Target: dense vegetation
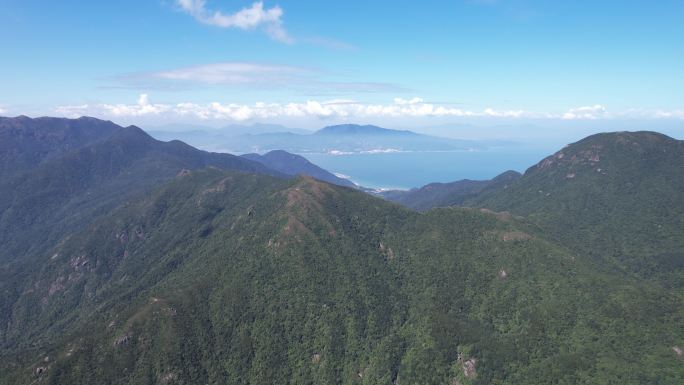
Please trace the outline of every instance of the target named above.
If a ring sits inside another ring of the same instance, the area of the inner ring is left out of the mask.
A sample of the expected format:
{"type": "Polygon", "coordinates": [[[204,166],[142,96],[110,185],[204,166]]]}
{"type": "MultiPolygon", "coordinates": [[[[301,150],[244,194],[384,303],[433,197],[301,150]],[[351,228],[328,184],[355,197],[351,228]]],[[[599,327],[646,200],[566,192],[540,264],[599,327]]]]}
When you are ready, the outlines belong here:
{"type": "Polygon", "coordinates": [[[340,178],[326,170],[323,169],[310,162],[302,156],[294,154],[281,150],[273,150],[262,155],[254,153],[241,155],[241,157],[255,161],[260,163],[271,169],[287,175],[305,175],[310,176],[319,180],[338,185],[348,187],[357,187],[354,183],[347,179],[340,178]]]}
{"type": "Polygon", "coordinates": [[[625,270],[650,279],[657,279],[667,287],[684,289],[684,175],[684,142],[653,132],[623,132],[595,135],[568,146],[528,170],[522,178],[507,188],[478,196],[466,204],[490,208],[498,211],[508,210],[517,215],[523,215],[543,228],[547,235],[583,254],[609,260],[625,270]]]}
{"type": "Polygon", "coordinates": [[[354,190],[303,177],[288,180],[261,174],[248,174],[214,168],[177,174],[162,186],[131,195],[103,215],[92,215],[88,224],[32,247],[30,268],[18,262],[2,265],[12,284],[3,286],[3,323],[0,336],[0,384],[274,384],[679,384],[684,376],[684,363],[678,348],[684,347],[684,298],[681,291],[667,289],[662,280],[622,271],[611,258],[600,258],[561,239],[532,214],[529,219],[473,208],[445,208],[418,213],[354,190]]]}
{"type": "Polygon", "coordinates": [[[487,208],[523,216],[543,229],[546,237],[566,246],[579,253],[607,261],[618,269],[650,279],[658,280],[667,287],[684,289],[684,168],[684,142],[653,132],[619,132],[594,135],[571,145],[544,159],[529,169],[519,179],[497,184],[496,180],[479,182],[463,181],[446,184],[434,184],[384,197],[407,206],[421,210],[452,205],[487,208]]]}
{"type": "Polygon", "coordinates": [[[419,188],[408,190],[391,190],[378,193],[379,195],[386,199],[403,205],[413,209],[424,211],[436,207],[461,206],[470,200],[487,194],[493,191],[498,191],[505,188],[516,180],[521,176],[518,172],[509,170],[490,180],[463,180],[447,183],[432,183],[419,188]]]}

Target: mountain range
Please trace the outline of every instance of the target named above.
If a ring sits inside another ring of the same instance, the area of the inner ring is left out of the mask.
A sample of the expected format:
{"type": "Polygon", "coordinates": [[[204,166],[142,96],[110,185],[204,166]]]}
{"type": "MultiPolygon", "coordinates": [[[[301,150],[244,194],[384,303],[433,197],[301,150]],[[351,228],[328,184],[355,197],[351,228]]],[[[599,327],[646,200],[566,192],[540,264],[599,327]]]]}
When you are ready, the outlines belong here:
{"type": "MultiPolygon", "coordinates": [[[[95,120],[5,118],[0,123],[2,146],[0,286],[0,384],[75,383],[102,384],[523,384],[677,384],[684,378],[684,359],[683,214],[684,148],[682,142],[653,132],[599,134],[574,143],[537,163],[521,175],[509,171],[490,181],[463,181],[385,195],[423,213],[334,182],[328,172],[285,152],[240,157],[199,151],[181,142],[159,142],[138,129],[95,120]]],[[[351,137],[357,127],[334,128],[351,137]]]]}
{"type": "Polygon", "coordinates": [[[344,124],[326,127],[314,132],[308,132],[301,130],[289,130],[281,126],[242,126],[238,128],[230,127],[218,130],[200,129],[165,131],[150,130],[150,135],[163,140],[179,139],[205,150],[238,153],[261,153],[277,150],[283,150],[295,153],[329,153],[334,154],[421,151],[465,151],[503,145],[512,145],[510,142],[491,140],[487,141],[461,140],[438,137],[416,133],[411,131],[389,129],[371,125],[344,124]],[[274,131],[265,132],[270,129],[274,131]]]}

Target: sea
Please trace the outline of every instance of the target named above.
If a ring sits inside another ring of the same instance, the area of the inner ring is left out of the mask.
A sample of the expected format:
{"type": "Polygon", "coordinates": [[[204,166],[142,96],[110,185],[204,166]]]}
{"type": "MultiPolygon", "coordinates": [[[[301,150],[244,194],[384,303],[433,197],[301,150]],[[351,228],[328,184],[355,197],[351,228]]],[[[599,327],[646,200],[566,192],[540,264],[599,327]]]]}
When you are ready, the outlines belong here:
{"type": "Polygon", "coordinates": [[[337,175],[348,179],[361,186],[376,189],[399,189],[404,190],[419,187],[434,182],[450,182],[464,179],[481,180],[490,179],[508,170],[523,172],[554,151],[550,148],[515,146],[513,147],[492,148],[485,150],[406,152],[364,153],[299,153],[311,162],[337,175]]]}

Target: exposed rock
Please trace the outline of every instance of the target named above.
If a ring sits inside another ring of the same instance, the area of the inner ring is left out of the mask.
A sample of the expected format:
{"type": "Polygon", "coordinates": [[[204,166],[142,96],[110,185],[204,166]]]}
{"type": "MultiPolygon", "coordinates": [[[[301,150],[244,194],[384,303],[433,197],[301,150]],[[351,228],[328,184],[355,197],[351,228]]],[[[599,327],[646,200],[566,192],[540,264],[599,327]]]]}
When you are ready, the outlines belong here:
{"type": "Polygon", "coordinates": [[[318,353],[316,353],[312,355],[311,359],[312,363],[316,364],[320,362],[321,358],[321,355],[318,353]]]}
{"type": "Polygon", "coordinates": [[[684,351],[681,347],[677,346],[673,346],[672,349],[679,358],[683,357],[684,355],[684,351]]]}
{"type": "Polygon", "coordinates": [[[161,383],[165,384],[173,381],[177,380],[178,376],[176,373],[172,372],[168,372],[163,376],[161,378],[161,383]]]}
{"type": "Polygon", "coordinates": [[[80,256],[71,258],[70,261],[70,265],[74,270],[75,271],[80,271],[83,267],[89,263],[88,257],[85,254],[80,256]]]}
{"type": "Polygon", "coordinates": [[[499,272],[499,278],[502,279],[506,279],[508,275],[509,274],[505,271],[507,270],[501,269],[499,272]]]}
{"type": "Polygon", "coordinates": [[[473,358],[470,358],[464,362],[463,365],[463,372],[465,377],[468,378],[474,378],[477,376],[476,367],[477,363],[477,359],[473,358]]]}
{"type": "Polygon", "coordinates": [[[506,222],[511,220],[512,219],[512,215],[508,211],[504,211],[498,212],[488,209],[484,208],[481,208],[480,211],[481,212],[488,214],[494,215],[498,220],[504,221],[506,222]]]}
{"type": "Polygon", "coordinates": [[[63,276],[59,276],[50,286],[48,290],[48,295],[51,296],[65,288],[65,284],[66,278],[63,276]]]}
{"type": "Polygon", "coordinates": [[[37,375],[41,375],[47,371],[47,368],[45,367],[37,367],[35,370],[35,374],[37,375]]]}
{"type": "Polygon", "coordinates": [[[124,231],[116,235],[116,237],[119,241],[121,244],[125,244],[128,240],[128,235],[126,231],[124,231]]]}
{"type": "Polygon", "coordinates": [[[554,164],[554,161],[553,157],[548,157],[543,160],[537,165],[538,168],[543,169],[547,168],[554,164]]]}
{"type": "Polygon", "coordinates": [[[114,341],[114,346],[119,346],[125,344],[127,344],[133,338],[129,335],[125,335],[118,338],[114,341]]]}

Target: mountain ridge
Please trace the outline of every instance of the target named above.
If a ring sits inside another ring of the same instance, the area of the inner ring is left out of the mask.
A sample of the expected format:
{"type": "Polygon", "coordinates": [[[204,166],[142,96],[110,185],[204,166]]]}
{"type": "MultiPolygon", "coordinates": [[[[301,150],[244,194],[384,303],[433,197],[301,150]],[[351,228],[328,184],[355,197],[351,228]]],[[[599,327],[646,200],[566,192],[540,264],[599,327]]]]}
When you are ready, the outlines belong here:
{"type": "Polygon", "coordinates": [[[338,383],[345,381],[431,383],[541,383],[561,379],[570,383],[588,377],[598,384],[620,373],[627,383],[658,379],[669,381],[681,374],[681,364],[669,347],[678,344],[676,322],[683,319],[681,299],[647,283],[605,272],[605,266],[556,246],[533,227],[517,219],[466,208],[445,208],[420,214],[359,192],[303,177],[288,180],[209,169],[182,174],[155,191],[99,219],[93,226],[58,244],[35,278],[23,284],[34,289],[23,294],[13,307],[13,322],[7,336],[12,341],[27,332],[36,345],[21,341],[27,360],[14,356],[10,362],[19,370],[0,371],[0,377],[16,383],[28,383],[38,376],[57,383],[96,382],[114,378],[123,383],[137,383],[144,379],[190,383],[246,379],[247,383],[338,383]],[[658,362],[642,366],[638,376],[622,370],[632,362],[658,362]],[[634,338],[616,338],[626,332],[634,338]],[[625,315],[638,310],[637,318],[625,315]]]}
{"type": "MultiPolygon", "coordinates": [[[[474,207],[447,207],[418,212],[358,191],[302,176],[289,178],[244,158],[201,152],[181,142],[160,143],[131,125],[104,141],[47,161],[13,179],[10,202],[2,192],[0,226],[5,232],[0,264],[0,384],[71,383],[107,384],[182,383],[480,384],[581,383],[675,383],[683,376],[681,327],[684,323],[684,293],[679,285],[683,268],[671,263],[669,274],[632,274],[627,256],[653,262],[653,249],[676,253],[655,262],[678,262],[682,229],[674,220],[678,211],[658,217],[665,229],[656,240],[630,233],[640,228],[598,205],[576,212],[562,202],[575,202],[587,183],[601,180],[590,193],[641,198],[641,194],[616,195],[605,183],[607,177],[634,185],[636,192],[679,173],[679,143],[642,145],[628,135],[618,143],[595,148],[596,142],[563,150],[522,176],[510,172],[497,179],[509,187],[485,188],[464,200],[474,207]],[[596,216],[611,225],[587,237],[585,226],[596,216]],[[645,242],[641,248],[614,255],[607,251],[634,241],[645,242]],[[21,232],[22,223],[34,232],[21,232]],[[635,240],[619,238],[625,232],[635,240]],[[586,238],[588,247],[577,247],[586,238]]],[[[617,212],[629,207],[648,227],[660,208],[655,201],[667,202],[681,181],[677,177],[652,194],[653,202],[626,199],[617,212]]]]}
{"type": "Polygon", "coordinates": [[[346,187],[357,188],[355,184],[347,179],[341,178],[315,165],[302,156],[279,150],[274,150],[262,155],[256,154],[245,154],[240,156],[248,159],[261,163],[270,168],[281,173],[294,176],[302,174],[310,176],[323,181],[346,187]]]}

